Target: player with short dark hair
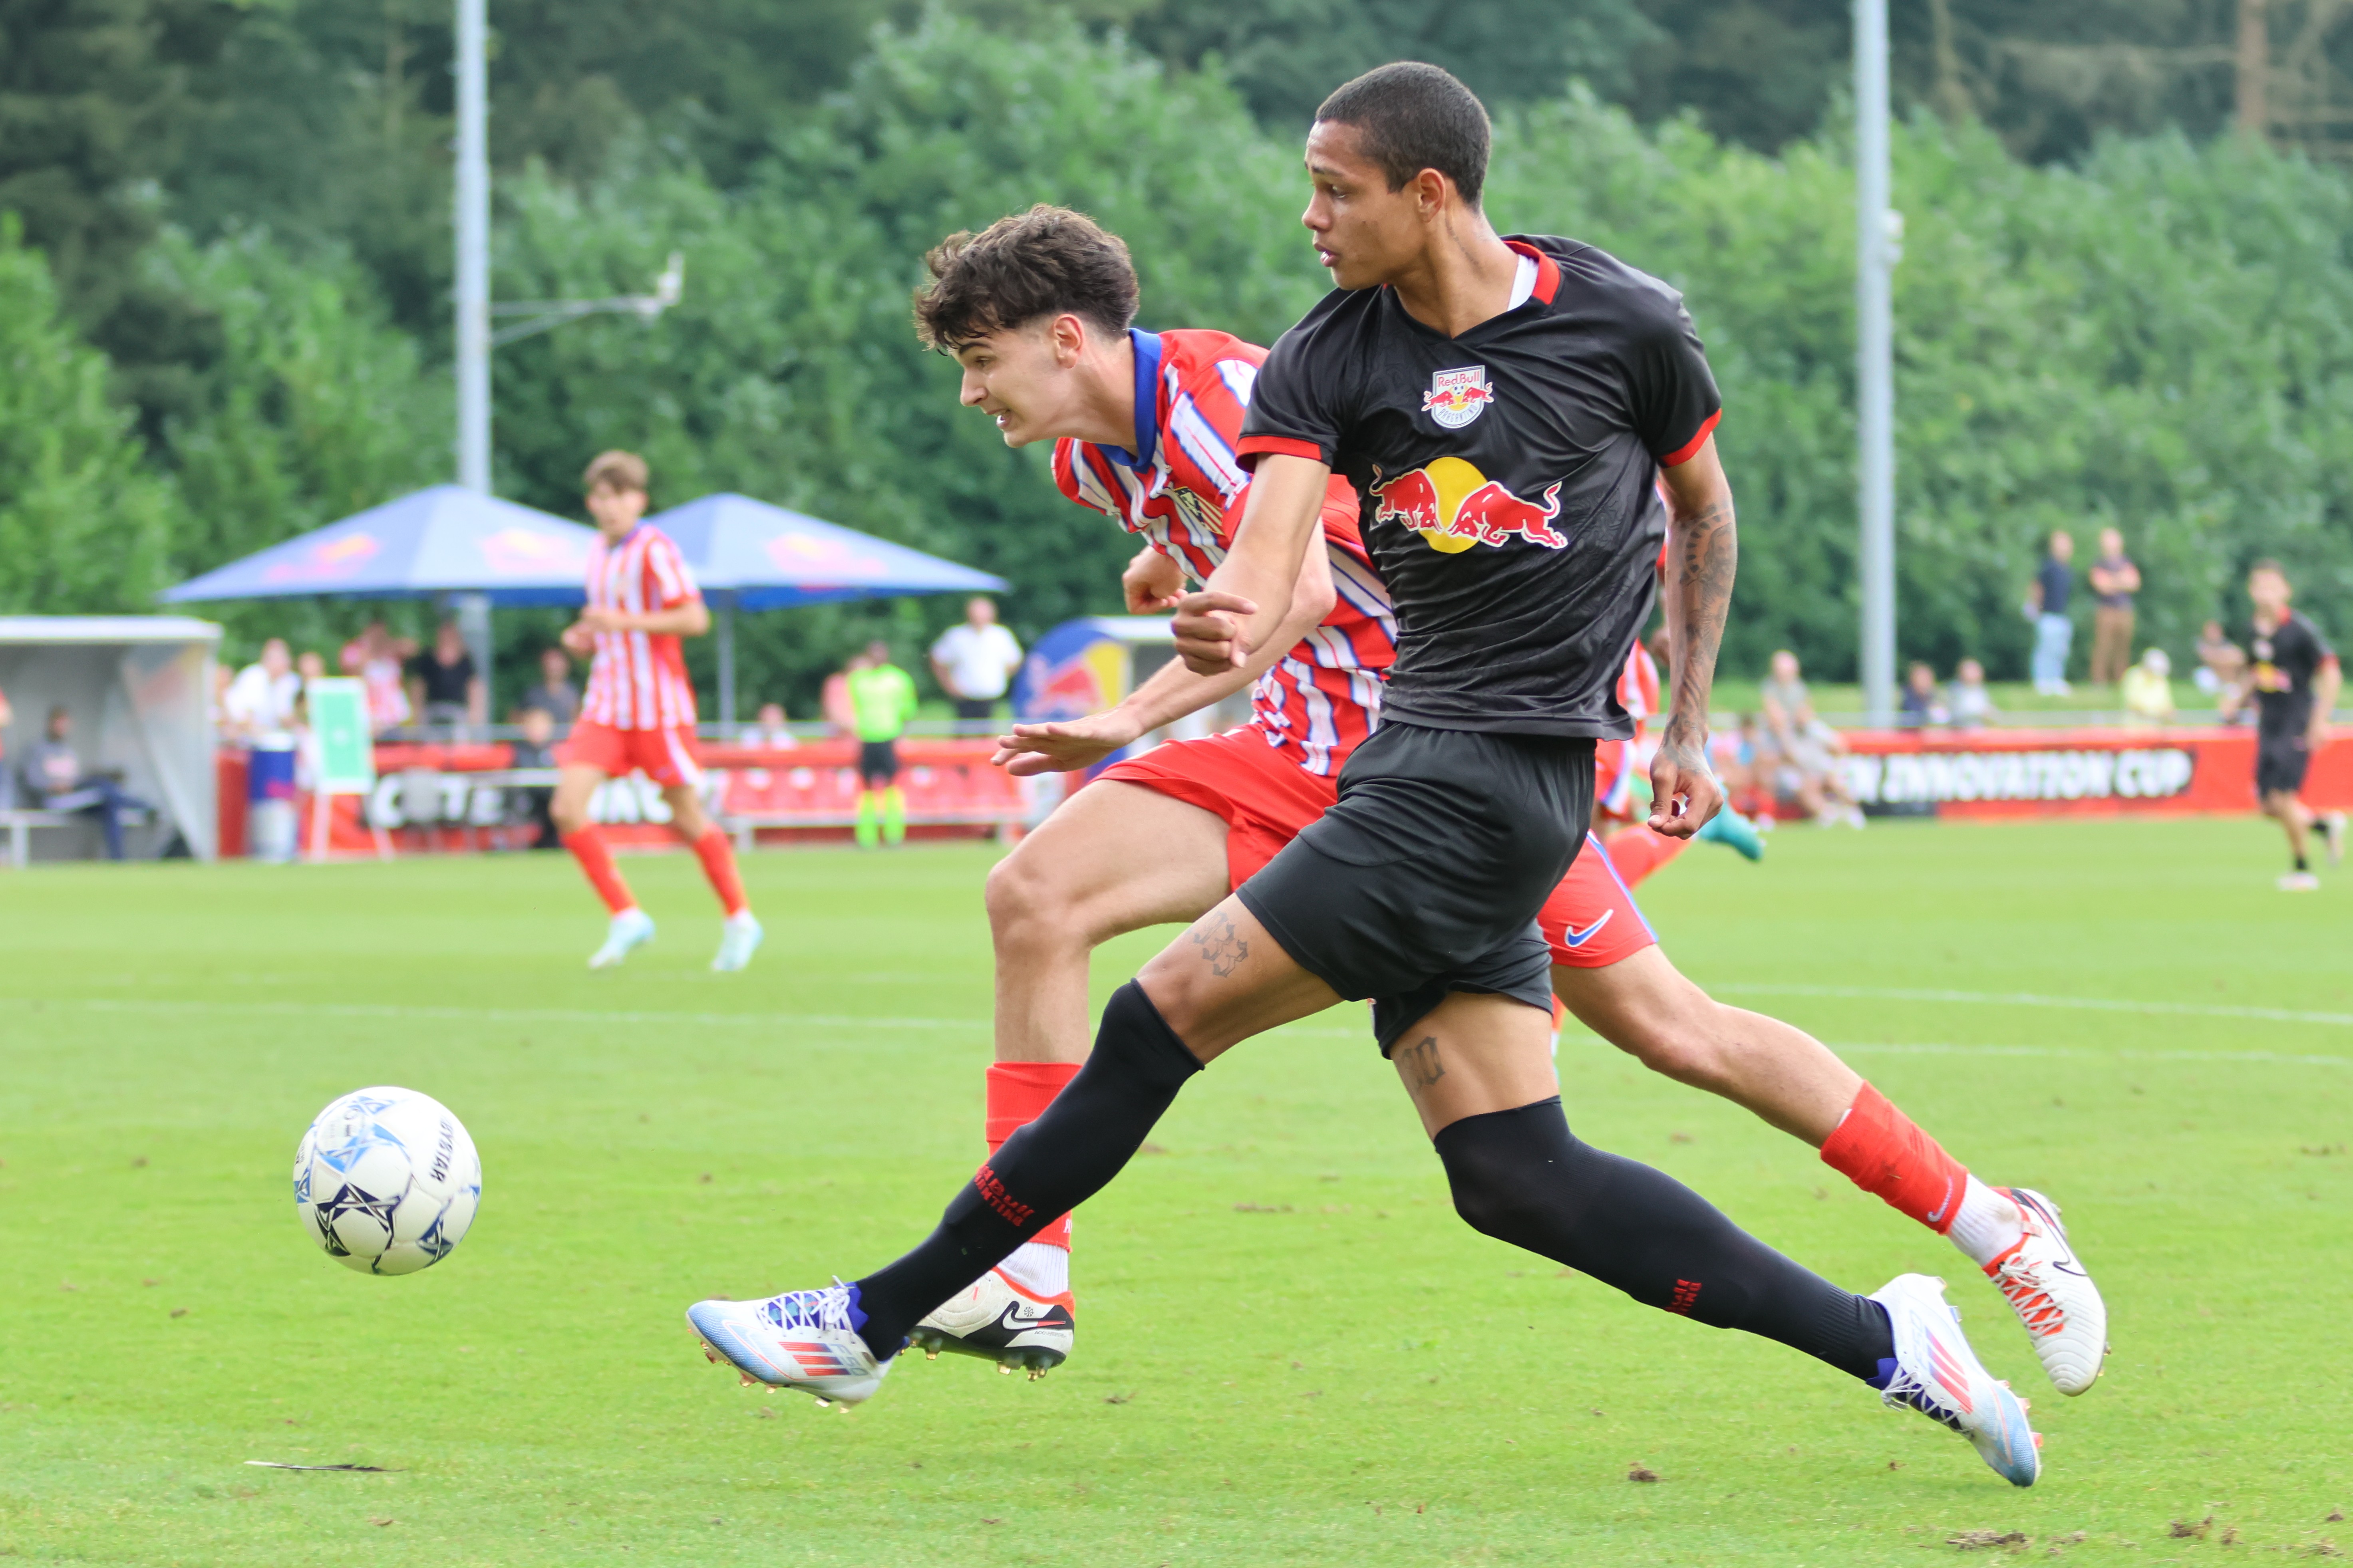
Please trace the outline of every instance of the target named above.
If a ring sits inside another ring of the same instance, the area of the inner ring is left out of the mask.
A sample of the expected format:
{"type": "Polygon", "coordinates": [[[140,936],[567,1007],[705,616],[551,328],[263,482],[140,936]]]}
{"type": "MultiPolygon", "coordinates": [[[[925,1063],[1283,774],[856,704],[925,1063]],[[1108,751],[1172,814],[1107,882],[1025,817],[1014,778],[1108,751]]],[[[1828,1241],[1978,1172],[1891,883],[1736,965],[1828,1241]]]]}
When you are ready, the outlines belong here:
{"type": "MultiPolygon", "coordinates": [[[[756,1379],[853,1401],[871,1395],[920,1318],[1114,1177],[1190,1077],[1240,1041],[1351,997],[1373,999],[1376,1040],[1395,1063],[1446,1168],[1458,1209],[1474,1227],[1579,1268],[1659,1309],[1780,1339],[1964,1434],[2006,1479],[2031,1485],[2040,1465],[2021,1404],[1978,1364],[1933,1279],[1905,1275],[1869,1299],[1837,1289],[1761,1244],[1671,1177],[1577,1142],[1565,1124],[1550,1060],[1549,952],[1534,917],[1578,853],[1592,804],[1595,741],[1627,733],[1610,693],[1627,648],[1649,614],[1662,536],[1672,559],[1668,618],[1681,653],[1674,714],[1652,767],[1656,828],[1688,837],[1717,805],[1704,757],[1706,700],[1733,575],[1732,503],[1711,438],[1717,397],[1695,334],[1673,291],[1587,246],[1500,238],[1453,178],[1427,164],[1398,184],[1364,154],[1359,126],[1319,115],[1306,150],[1314,193],[1304,219],[1339,288],[1277,344],[1257,379],[1240,450],[1256,467],[1232,548],[1175,620],[1180,654],[1197,675],[1243,668],[1285,626],[1335,471],[1365,494],[1366,541],[1393,598],[1399,638],[1380,728],[1349,757],[1332,807],[1111,997],[1090,1059],[1042,1115],[991,1156],[921,1247],[857,1282],[747,1302],[705,1300],[688,1314],[707,1349],[756,1379]]],[[[1407,100],[1385,135],[1484,110],[1451,77],[1421,66],[1351,85],[1368,104],[1407,100]]]]}
{"type": "MultiPolygon", "coordinates": [[[[1150,731],[1250,686],[1252,723],[1218,736],[1172,742],[1112,766],[1066,802],[991,872],[987,899],[997,963],[997,1059],[986,1075],[986,1138],[990,1152],[1044,1110],[1087,1058],[1087,955],[1113,934],[1203,915],[1332,805],[1339,767],[1377,722],[1380,679],[1394,658],[1395,626],[1361,542],[1356,492],[1335,476],[1322,508],[1325,551],[1307,552],[1292,617],[1242,668],[1203,678],[1173,660],[1109,711],[1070,721],[1017,725],[995,760],[1019,774],[1092,768],[1150,731]]],[[[1218,331],[1097,330],[1136,297],[1124,246],[1081,215],[1042,206],[948,238],[926,258],[934,279],[916,302],[920,322],[944,299],[962,321],[1008,321],[1037,301],[1037,275],[1066,279],[1054,309],[965,339],[931,339],[963,364],[962,402],[994,418],[1010,447],[1055,440],[1052,473],[1063,493],[1147,540],[1123,581],[1132,613],[1170,609],[1224,559],[1248,492],[1235,448],[1263,351],[1218,331]],[[1022,279],[1018,304],[994,290],[996,279],[1022,279]]],[[[2003,1289],[2060,1387],[2078,1393],[2096,1375],[2105,1331],[2095,1292],[2046,1268],[2054,1235],[2040,1211],[1976,1180],[1819,1042],[1785,1022],[1719,1004],[1675,971],[1629,891],[1638,878],[1590,841],[1539,912],[1556,996],[1596,1033],[1667,1075],[1724,1095],[1806,1142],[1854,1182],[1952,1240],[2003,1289]]],[[[1063,1360],[1074,1340],[1066,1215],[917,1325],[917,1345],[983,1355],[1037,1374],[1063,1360]]],[[[1660,708],[1656,668],[1639,644],[1630,650],[1616,696],[1634,727],[1660,708]]],[[[1632,742],[1606,741],[1596,795],[1631,818],[1632,742]]],[[[1683,845],[1633,821],[1638,847],[1683,845]]]]}
{"type": "Polygon", "coordinates": [[[2315,826],[2321,828],[2330,866],[2342,862],[2346,832],[2345,813],[2316,814],[2299,798],[2312,758],[2328,742],[2330,716],[2342,681],[2338,658],[2314,623],[2292,607],[2293,589],[2280,563],[2266,558],[2251,567],[2245,585],[2253,607],[2248,673],[2244,685],[2225,688],[2224,715],[2232,718],[2250,698],[2257,706],[2258,737],[2255,785],[2263,811],[2281,823],[2287,839],[2293,868],[2278,879],[2282,890],[2312,891],[2320,885],[2308,862],[2308,837],[2315,826]]]}

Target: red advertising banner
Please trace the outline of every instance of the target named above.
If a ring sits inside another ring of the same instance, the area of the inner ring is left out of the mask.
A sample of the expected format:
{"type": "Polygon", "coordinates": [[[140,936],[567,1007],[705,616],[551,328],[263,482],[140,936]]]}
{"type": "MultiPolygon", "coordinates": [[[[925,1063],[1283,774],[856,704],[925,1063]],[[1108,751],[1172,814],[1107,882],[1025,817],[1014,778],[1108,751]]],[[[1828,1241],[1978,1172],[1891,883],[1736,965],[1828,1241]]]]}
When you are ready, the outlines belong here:
{"type": "MultiPolygon", "coordinates": [[[[2000,729],[1968,731],[1856,731],[1843,732],[1849,753],[1840,763],[1857,801],[1868,814],[1989,817],[2052,815],[2231,814],[2256,811],[2254,733],[2250,727],[2182,729],[2000,729]]],[[[2326,747],[2313,761],[2302,798],[2317,809],[2353,809],[2353,735],[2326,747]]]]}

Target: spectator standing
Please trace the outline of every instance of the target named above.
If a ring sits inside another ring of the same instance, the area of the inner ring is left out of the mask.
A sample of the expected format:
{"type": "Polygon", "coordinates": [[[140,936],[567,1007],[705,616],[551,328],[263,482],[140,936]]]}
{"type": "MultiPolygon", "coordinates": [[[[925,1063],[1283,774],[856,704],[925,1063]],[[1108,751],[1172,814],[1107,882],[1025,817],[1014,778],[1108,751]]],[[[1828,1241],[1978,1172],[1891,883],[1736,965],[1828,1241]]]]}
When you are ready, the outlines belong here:
{"type": "Polygon", "coordinates": [[[573,679],[571,660],[562,647],[552,645],[542,650],[539,680],[525,691],[519,708],[526,711],[536,709],[543,712],[554,725],[566,728],[577,720],[580,700],[579,689],[573,679]]]}
{"type": "Polygon", "coordinates": [[[486,689],[457,625],[445,620],[438,626],[433,647],[409,660],[406,669],[409,700],[428,729],[438,732],[438,739],[459,740],[479,731],[487,720],[486,689]]]}
{"type": "Polygon", "coordinates": [[[798,742],[788,728],[786,710],[781,703],[771,701],[761,706],[757,712],[754,724],[743,731],[738,742],[746,747],[777,750],[797,748],[798,742]]]}
{"type": "Polygon", "coordinates": [[[842,668],[828,676],[823,684],[820,700],[822,714],[836,734],[844,737],[855,737],[857,720],[849,694],[849,679],[851,674],[863,667],[866,655],[861,652],[847,661],[842,668]]]}
{"type": "Polygon", "coordinates": [[[976,596],[967,601],[965,620],[944,633],[932,646],[929,656],[934,676],[953,701],[958,721],[988,721],[1023,660],[1023,651],[1011,632],[997,622],[995,603],[987,597],[976,596]]]}
{"type": "Polygon", "coordinates": [[[2193,674],[2193,684],[2203,693],[2216,697],[2226,710],[2235,707],[2237,692],[2245,671],[2245,651],[2230,640],[2220,620],[2207,620],[2194,647],[2200,665],[2193,674]]]}
{"type": "Polygon", "coordinates": [[[2097,685],[2122,681],[2129,664],[2135,623],[2135,596],[2142,586],[2138,567],[2125,555],[2120,531],[2111,526],[2101,530],[2098,536],[2099,555],[2087,574],[2095,600],[2090,679],[2097,685]]]}
{"type": "Polygon", "coordinates": [[[2150,647],[2139,662],[2127,668],[2119,679],[2120,696],[2128,725],[2151,726],[2170,722],[2176,713],[2169,685],[2170,658],[2160,648],[2150,647]]]}
{"type": "Polygon", "coordinates": [[[2308,834],[2316,824],[2324,828],[2330,865],[2341,861],[2346,823],[2343,812],[2318,816],[2298,798],[2312,756],[2327,743],[2328,721],[2342,680],[2338,658],[2311,621],[2291,607],[2292,589],[2280,564],[2262,560],[2250,572],[2246,588],[2253,606],[2247,692],[2234,691],[2227,700],[2233,708],[2251,693],[2258,710],[2256,787],[2264,812],[2281,822],[2288,841],[2294,868],[2278,880],[2282,890],[2305,891],[2318,889],[2307,859],[2308,834]]]}
{"type": "Polygon", "coordinates": [[[1982,663],[1975,658],[1963,658],[1957,667],[1956,676],[1948,689],[1947,702],[1952,723],[1956,729],[1968,730],[1981,728],[1999,715],[1986,686],[1982,663]]]}
{"type": "Polygon", "coordinates": [[[846,671],[846,686],[856,735],[860,743],[859,767],[861,787],[858,801],[855,837],[860,847],[872,849],[880,840],[895,846],[903,841],[905,827],[904,797],[897,783],[901,768],[895,744],[917,709],[914,684],[907,672],[891,662],[887,645],[877,639],[846,671]]]}
{"type": "MultiPolygon", "coordinates": [[[[521,737],[510,746],[509,767],[517,770],[552,770],[558,766],[553,752],[555,721],[545,709],[527,705],[517,714],[521,737]]],[[[552,817],[553,786],[543,784],[520,785],[515,792],[516,806],[510,818],[537,829],[532,848],[551,850],[562,847],[559,832],[552,817]]]]}
{"type": "Polygon", "coordinates": [[[2065,676],[2073,627],[2067,610],[2073,585],[2072,559],[2073,549],[2072,537],[2063,531],[2054,531],[2049,538],[2047,553],[2030,591],[2026,607],[2036,629],[2031,673],[2036,692],[2048,696],[2064,696],[2072,690],[2065,676]]]}
{"type": "Polygon", "coordinates": [[[13,771],[6,765],[5,731],[13,720],[13,710],[4,691],[0,691],[0,810],[8,809],[14,805],[15,789],[13,771]]]}
{"type": "Polygon", "coordinates": [[[394,637],[380,619],[372,622],[340,651],[339,663],[346,674],[363,680],[371,733],[379,736],[406,725],[414,715],[404,683],[404,662],[414,651],[413,646],[394,637]]]}
{"type": "Polygon", "coordinates": [[[296,700],[301,689],[301,678],[295,672],[287,643],[274,637],[264,642],[259,660],[239,671],[223,696],[224,731],[245,743],[289,731],[293,721],[296,700]]]}
{"type": "Polygon", "coordinates": [[[69,710],[60,704],[49,709],[44,742],[35,749],[26,765],[27,782],[43,809],[95,816],[99,820],[108,858],[118,862],[125,858],[122,822],[124,812],[149,809],[145,802],[123,791],[111,776],[86,772],[71,743],[71,720],[69,710]]]}
{"type": "Polygon", "coordinates": [[[1915,662],[1909,668],[1900,706],[1899,727],[1907,728],[1942,727],[1949,722],[1950,715],[1931,667],[1924,662],[1915,662]]]}

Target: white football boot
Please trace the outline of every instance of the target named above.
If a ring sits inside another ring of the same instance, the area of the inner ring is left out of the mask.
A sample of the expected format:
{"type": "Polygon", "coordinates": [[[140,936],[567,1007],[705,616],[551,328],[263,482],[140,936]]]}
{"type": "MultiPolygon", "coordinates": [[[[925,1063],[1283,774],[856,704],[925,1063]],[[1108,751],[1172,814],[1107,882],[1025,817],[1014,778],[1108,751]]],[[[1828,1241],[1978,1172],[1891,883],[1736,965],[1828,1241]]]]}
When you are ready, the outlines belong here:
{"type": "Polygon", "coordinates": [[[2086,1392],[2100,1376],[2107,1349],[2106,1312],[2100,1294],[2069,1244],[2057,1205],[2042,1194],[2027,1189],[2000,1189],[2017,1205],[2024,1223],[2022,1238],[1984,1268],[1984,1272],[2000,1289],[2032,1338],[2036,1352],[2052,1384],[2063,1394],[2077,1395],[2086,1392]]]}
{"type": "Polygon", "coordinates": [[[1074,1300],[1067,1291],[1052,1297],[1039,1297],[1008,1278],[1000,1268],[994,1268],[923,1319],[909,1336],[910,1344],[934,1360],[944,1351],[995,1361],[1005,1374],[1023,1369],[1033,1382],[1066,1360],[1074,1343],[1074,1300]]]}
{"type": "Polygon", "coordinates": [[[723,922],[722,942],[710,966],[713,972],[736,972],[745,968],[764,939],[764,929],[747,910],[729,918],[723,922]]]}
{"type": "Polygon", "coordinates": [[[708,1359],[717,1363],[723,1357],[738,1371],[743,1384],[797,1389],[814,1394],[820,1404],[859,1405],[874,1394],[896,1357],[877,1359],[857,1330],[865,1314],[857,1310],[855,1287],[837,1281],[833,1286],[749,1301],[712,1300],[697,1303],[685,1314],[708,1359]]]}
{"type": "Polygon", "coordinates": [[[634,907],[611,916],[606,941],[588,960],[588,966],[593,970],[619,966],[633,950],[652,941],[656,933],[655,923],[642,910],[634,907]]]}
{"type": "Polygon", "coordinates": [[[2026,1405],[1981,1365],[1958,1328],[1958,1315],[1943,1298],[1944,1281],[1928,1276],[1906,1273],[1871,1296],[1888,1311],[1897,1367],[1882,1396],[1887,1405],[1915,1410],[1968,1438],[1987,1464],[2016,1487],[2031,1487],[2040,1474],[2039,1437],[2029,1426],[2026,1405]]]}

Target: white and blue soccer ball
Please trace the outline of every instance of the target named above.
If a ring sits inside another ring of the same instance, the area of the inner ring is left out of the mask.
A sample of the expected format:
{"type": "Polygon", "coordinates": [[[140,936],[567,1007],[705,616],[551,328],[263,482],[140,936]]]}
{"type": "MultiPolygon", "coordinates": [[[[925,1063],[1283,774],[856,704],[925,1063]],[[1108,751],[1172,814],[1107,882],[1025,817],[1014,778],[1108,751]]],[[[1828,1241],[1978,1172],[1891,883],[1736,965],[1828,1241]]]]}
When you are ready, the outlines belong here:
{"type": "Polygon", "coordinates": [[[403,1275],[423,1270],[454,1250],[475,1217],[480,1193],[480,1163],[469,1132],[452,1113],[429,1096],[392,1086],[356,1089],[330,1103],[315,1119],[298,1147],[292,1175],[298,1214],[305,1228],[326,1252],[354,1270],[379,1275],[403,1275]]]}

